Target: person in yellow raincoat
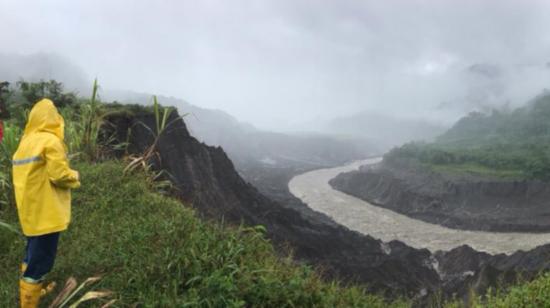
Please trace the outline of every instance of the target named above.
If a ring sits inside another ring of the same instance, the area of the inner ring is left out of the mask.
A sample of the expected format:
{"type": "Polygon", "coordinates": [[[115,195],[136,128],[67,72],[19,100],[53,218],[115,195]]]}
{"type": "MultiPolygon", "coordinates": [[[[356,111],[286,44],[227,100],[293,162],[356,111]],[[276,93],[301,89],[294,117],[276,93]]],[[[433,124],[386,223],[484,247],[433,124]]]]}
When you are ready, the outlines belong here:
{"type": "Polygon", "coordinates": [[[56,257],[57,247],[60,232],[67,229],[71,219],[71,197],[70,190],[80,186],[79,173],[71,169],[68,162],[66,146],[64,142],[64,121],[51,100],[47,99],[42,99],[34,105],[31,111],[19,146],[13,157],[13,181],[18,214],[23,233],[27,238],[27,243],[24,260],[21,266],[22,276],[19,283],[21,307],[37,307],[41,295],[43,278],[52,268],[56,257]]]}

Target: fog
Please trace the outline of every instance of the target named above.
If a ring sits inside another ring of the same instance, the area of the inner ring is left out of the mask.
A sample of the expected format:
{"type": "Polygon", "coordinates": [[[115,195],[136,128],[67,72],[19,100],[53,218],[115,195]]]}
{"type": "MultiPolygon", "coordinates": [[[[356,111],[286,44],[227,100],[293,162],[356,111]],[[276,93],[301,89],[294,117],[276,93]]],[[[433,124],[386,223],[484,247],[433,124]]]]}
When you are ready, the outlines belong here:
{"type": "Polygon", "coordinates": [[[420,119],[447,125],[469,111],[520,105],[550,85],[550,1],[321,1],[317,0],[229,1],[97,1],[40,1],[0,0],[0,25],[2,32],[0,51],[0,78],[39,77],[55,77],[75,88],[81,87],[97,76],[104,88],[138,91],[182,98],[198,106],[223,110],[258,127],[277,131],[323,129],[319,123],[365,111],[397,118],[420,119]],[[41,57],[54,57],[59,65],[51,65],[37,71],[41,57]],[[33,63],[31,68],[20,68],[17,63],[33,63]]]}

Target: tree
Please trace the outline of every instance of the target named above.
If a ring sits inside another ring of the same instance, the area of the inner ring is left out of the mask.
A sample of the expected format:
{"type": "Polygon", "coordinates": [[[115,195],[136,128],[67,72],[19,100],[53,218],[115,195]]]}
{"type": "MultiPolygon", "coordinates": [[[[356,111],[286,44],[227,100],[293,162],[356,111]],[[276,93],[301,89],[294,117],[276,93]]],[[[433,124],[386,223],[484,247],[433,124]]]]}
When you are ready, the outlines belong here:
{"type": "Polygon", "coordinates": [[[52,100],[58,108],[72,105],[76,102],[76,95],[71,92],[64,92],[63,84],[54,80],[45,81],[41,80],[38,82],[28,82],[20,79],[17,83],[18,90],[25,99],[27,101],[23,103],[23,107],[29,109],[39,100],[43,98],[48,98],[52,100]]]}

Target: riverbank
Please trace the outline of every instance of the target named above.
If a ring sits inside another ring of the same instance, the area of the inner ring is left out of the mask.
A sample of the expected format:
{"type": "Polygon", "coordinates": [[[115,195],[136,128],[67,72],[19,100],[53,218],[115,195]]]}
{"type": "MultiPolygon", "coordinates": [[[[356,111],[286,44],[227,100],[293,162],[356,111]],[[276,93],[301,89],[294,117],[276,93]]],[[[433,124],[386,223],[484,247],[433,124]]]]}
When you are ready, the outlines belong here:
{"type": "Polygon", "coordinates": [[[419,220],[455,229],[485,231],[508,232],[550,232],[550,184],[536,180],[514,179],[474,175],[469,173],[437,172],[420,164],[403,161],[390,161],[385,160],[378,164],[362,166],[359,170],[355,170],[338,175],[330,183],[334,188],[375,205],[386,208],[419,220]]]}
{"type": "MultiPolygon", "coordinates": [[[[500,290],[519,281],[529,281],[543,272],[550,270],[548,259],[550,252],[550,234],[504,233],[456,230],[414,219],[387,209],[370,204],[365,201],[336,190],[329,185],[329,181],[340,173],[356,170],[362,165],[370,165],[378,163],[381,159],[371,159],[339,167],[312,171],[294,177],[288,185],[290,192],[307,204],[312,210],[326,215],[336,222],[361,233],[381,240],[382,247],[387,254],[396,254],[395,248],[408,245],[417,248],[428,248],[431,253],[425,266],[432,268],[438,273],[442,298],[458,297],[467,302],[476,302],[483,297],[477,297],[491,290],[500,290]]],[[[509,303],[517,301],[518,297],[511,295],[503,297],[491,297],[487,303],[495,307],[510,307],[509,303]]],[[[432,302],[436,295],[419,301],[420,306],[444,306],[441,301],[432,302]]],[[[521,286],[514,289],[529,294],[518,298],[529,298],[538,291],[521,286]]],[[[541,286],[540,290],[546,288],[547,283],[545,278],[541,278],[528,285],[541,286]]],[[[408,257],[397,251],[404,258],[408,257]]],[[[532,297],[528,302],[534,302],[532,297]]]]}
{"type": "Polygon", "coordinates": [[[448,251],[463,245],[468,245],[476,250],[494,254],[503,253],[510,254],[518,250],[529,250],[550,242],[550,234],[512,233],[505,233],[457,230],[411,218],[388,209],[373,205],[365,201],[336,190],[330,186],[329,181],[341,173],[357,170],[363,165],[370,165],[380,162],[380,159],[370,159],[339,167],[312,171],[295,177],[289,182],[289,190],[311,208],[328,216],[338,223],[358,232],[372,236],[386,242],[398,240],[416,248],[426,248],[433,252],[440,250],[448,251]]]}

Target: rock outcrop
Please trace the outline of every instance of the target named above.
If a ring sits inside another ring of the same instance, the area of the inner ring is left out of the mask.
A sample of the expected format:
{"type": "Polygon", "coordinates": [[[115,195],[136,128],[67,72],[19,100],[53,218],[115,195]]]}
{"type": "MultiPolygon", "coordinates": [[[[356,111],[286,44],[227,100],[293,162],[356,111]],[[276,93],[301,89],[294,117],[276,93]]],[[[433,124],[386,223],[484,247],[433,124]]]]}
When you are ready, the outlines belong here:
{"type": "Polygon", "coordinates": [[[468,246],[461,246],[447,252],[437,252],[434,257],[438,265],[437,267],[442,279],[442,289],[449,295],[466,295],[472,290],[479,294],[485,294],[490,287],[499,287],[531,280],[542,272],[550,270],[550,245],[543,245],[527,252],[523,251],[518,251],[511,255],[507,255],[501,254],[492,256],[485,253],[476,251],[468,246]]]}

